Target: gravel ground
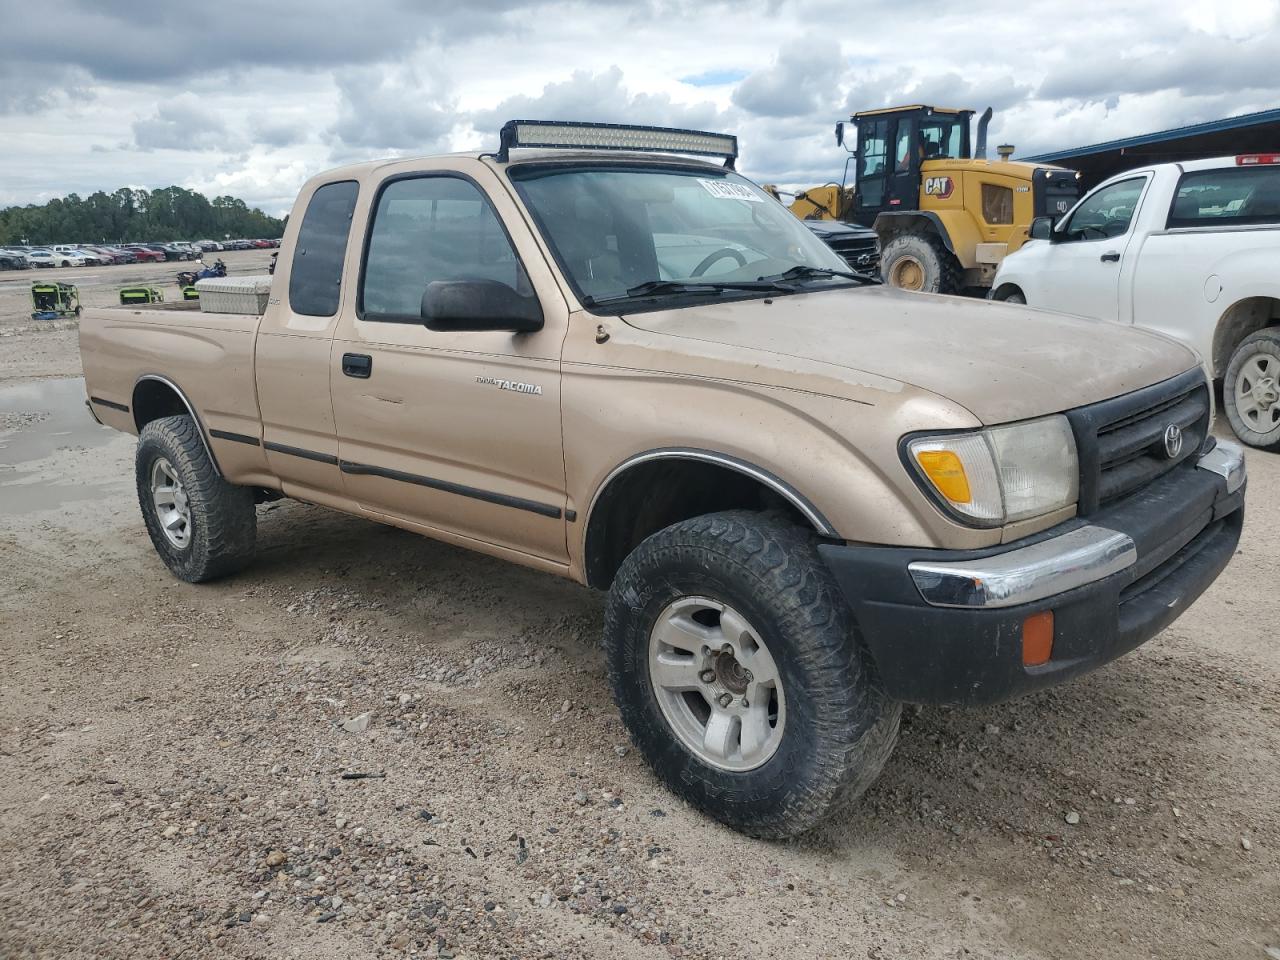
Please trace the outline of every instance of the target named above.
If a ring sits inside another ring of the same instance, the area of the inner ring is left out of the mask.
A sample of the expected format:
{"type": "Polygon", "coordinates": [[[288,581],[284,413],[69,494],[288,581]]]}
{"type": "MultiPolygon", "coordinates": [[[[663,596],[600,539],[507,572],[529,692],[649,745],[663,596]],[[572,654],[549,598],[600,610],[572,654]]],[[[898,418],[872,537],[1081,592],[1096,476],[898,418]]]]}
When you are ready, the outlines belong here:
{"type": "MultiPolygon", "coordinates": [[[[982,711],[908,710],[898,751],[864,802],[819,834],[788,844],[761,843],[730,832],[672,799],[629,747],[606,688],[599,646],[602,598],[575,585],[367,522],[287,501],[260,508],[260,561],[245,575],[195,588],[170,578],[146,540],[132,489],[132,439],[91,425],[74,401],[79,365],[73,330],[24,330],[27,275],[0,274],[0,785],[0,957],[96,958],[637,957],[1001,958],[1280,958],[1280,729],[1276,522],[1280,458],[1252,455],[1249,517],[1239,553],[1221,581],[1164,635],[1107,668],[1055,690],[982,711]]],[[[111,302],[114,286],[145,279],[137,268],[102,268],[80,287],[87,302],[111,302]]],[[[261,271],[263,254],[230,255],[233,272],[261,271]]]]}

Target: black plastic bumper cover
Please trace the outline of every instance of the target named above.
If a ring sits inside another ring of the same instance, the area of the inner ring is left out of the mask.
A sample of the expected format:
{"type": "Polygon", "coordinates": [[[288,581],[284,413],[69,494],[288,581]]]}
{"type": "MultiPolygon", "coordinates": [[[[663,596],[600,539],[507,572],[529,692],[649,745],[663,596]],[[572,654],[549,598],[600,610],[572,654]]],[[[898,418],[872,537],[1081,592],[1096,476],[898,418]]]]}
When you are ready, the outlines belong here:
{"type": "Polygon", "coordinates": [[[979,551],[960,551],[825,544],[818,548],[851,606],[889,694],[898,700],[929,704],[989,704],[1062,682],[1129,652],[1167,627],[1213,582],[1234,554],[1242,528],[1244,487],[1229,494],[1223,478],[1187,464],[1123,501],[1086,519],[1076,519],[1010,545],[979,551]],[[1129,534],[1137,547],[1138,562],[1122,572],[1041,601],[999,609],[954,609],[927,605],[907,569],[912,561],[959,561],[992,556],[1070,531],[1088,523],[1129,534]],[[1027,616],[1047,609],[1054,612],[1053,659],[1041,666],[1027,667],[1022,664],[1022,623],[1027,616]]]}

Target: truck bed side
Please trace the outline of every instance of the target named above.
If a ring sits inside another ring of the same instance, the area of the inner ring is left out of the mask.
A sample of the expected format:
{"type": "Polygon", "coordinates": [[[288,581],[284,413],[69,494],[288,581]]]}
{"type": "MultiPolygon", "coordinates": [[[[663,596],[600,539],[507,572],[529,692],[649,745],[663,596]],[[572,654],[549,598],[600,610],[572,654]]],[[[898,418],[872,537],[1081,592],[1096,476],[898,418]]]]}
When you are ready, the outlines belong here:
{"type": "Polygon", "coordinates": [[[194,310],[122,307],[89,309],[82,314],[79,340],[88,398],[95,416],[105,424],[136,435],[149,419],[181,412],[181,405],[190,407],[222,474],[240,483],[268,482],[263,450],[256,442],[262,437],[254,370],[255,339],[260,316],[245,314],[213,314],[194,310]],[[255,443],[218,441],[219,433],[254,439],[255,443]]]}

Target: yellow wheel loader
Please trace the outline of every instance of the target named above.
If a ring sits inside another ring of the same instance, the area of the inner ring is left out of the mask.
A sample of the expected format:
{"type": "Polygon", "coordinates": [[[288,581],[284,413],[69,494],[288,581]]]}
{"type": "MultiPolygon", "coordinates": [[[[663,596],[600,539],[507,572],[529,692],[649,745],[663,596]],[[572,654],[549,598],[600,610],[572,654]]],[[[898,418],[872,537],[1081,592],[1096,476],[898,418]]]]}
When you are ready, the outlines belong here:
{"type": "MultiPolygon", "coordinates": [[[[969,147],[972,110],[913,105],[854,113],[851,120],[856,129],[856,145],[848,161],[855,166],[854,186],[829,184],[799,193],[789,209],[802,219],[840,219],[875,228],[881,243],[881,273],[887,283],[904,289],[948,293],[989,286],[1002,259],[1026,242],[1031,221],[1038,216],[1058,217],[1073,205],[1079,194],[1078,174],[1062,168],[1009,160],[1012,148],[1000,148],[1000,160],[986,159],[986,131],[992,113],[989,107],[979,119],[976,150],[969,147]]],[[[845,145],[845,122],[836,124],[837,144],[845,145]]]]}

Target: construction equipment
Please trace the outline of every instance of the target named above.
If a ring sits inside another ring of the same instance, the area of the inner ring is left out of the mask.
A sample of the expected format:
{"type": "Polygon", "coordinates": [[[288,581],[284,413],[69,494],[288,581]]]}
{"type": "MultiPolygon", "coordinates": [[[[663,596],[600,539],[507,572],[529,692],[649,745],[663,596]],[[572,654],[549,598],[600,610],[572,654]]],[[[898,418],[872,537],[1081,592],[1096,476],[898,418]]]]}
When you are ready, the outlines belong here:
{"type": "MultiPolygon", "coordinates": [[[[1002,259],[1027,241],[1029,225],[1036,216],[1058,216],[1072,206],[1080,193],[1077,173],[1059,167],[1009,160],[1013,147],[999,147],[1000,159],[986,159],[986,132],[992,113],[989,107],[978,120],[976,148],[969,147],[972,110],[912,105],[859,112],[850,117],[856,129],[856,146],[848,160],[857,168],[854,186],[832,183],[798,193],[790,208],[800,219],[837,219],[873,227],[881,240],[881,274],[890,285],[917,291],[951,293],[971,287],[988,288],[1002,259]]],[[[845,145],[845,122],[836,124],[837,145],[845,145]]]]}
{"type": "Polygon", "coordinates": [[[60,282],[32,282],[31,293],[33,311],[30,316],[35,320],[48,320],[80,315],[81,309],[77,287],[72,284],[60,282]]]}

